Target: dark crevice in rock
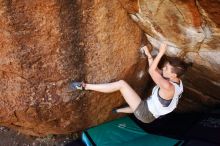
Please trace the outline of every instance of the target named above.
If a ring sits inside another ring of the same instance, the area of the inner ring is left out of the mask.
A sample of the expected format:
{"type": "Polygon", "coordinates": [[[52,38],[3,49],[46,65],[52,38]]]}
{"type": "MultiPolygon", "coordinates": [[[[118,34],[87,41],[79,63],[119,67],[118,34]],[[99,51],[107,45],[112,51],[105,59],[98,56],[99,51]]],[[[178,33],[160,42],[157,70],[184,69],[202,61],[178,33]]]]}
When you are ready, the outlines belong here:
{"type": "MultiPolygon", "coordinates": [[[[71,77],[67,80],[72,81],[84,81],[87,73],[85,66],[85,57],[86,49],[87,49],[85,45],[86,32],[87,29],[85,24],[83,24],[84,19],[85,15],[85,10],[92,4],[86,3],[82,1],[78,1],[66,0],[68,1],[64,1],[60,2],[60,16],[59,16],[61,20],[60,23],[61,32],[63,32],[61,38],[62,42],[60,48],[65,50],[62,55],[63,56],[61,59],[62,67],[66,72],[66,77],[71,77]]],[[[72,99],[73,104],[71,110],[74,110],[74,114],[79,116],[79,120],[80,119],[83,121],[84,125],[89,125],[89,122],[90,123],[88,119],[89,115],[85,115],[84,110],[81,110],[83,105],[86,101],[81,98],[85,97],[85,93],[81,92],[78,94],[71,95],[73,99],[78,99],[78,101],[73,101],[72,99]]],[[[63,121],[66,126],[65,122],[60,119],[59,118],[58,122],[62,125],[63,121]]],[[[70,129],[75,129],[72,124],[72,128],[71,127],[71,125],[68,125],[70,129]]],[[[73,119],[67,119],[69,120],[67,121],[71,120],[73,119]]],[[[74,126],[79,126],[78,124],[74,126]]],[[[66,106],[65,104],[62,106],[66,106]]]]}
{"type": "Polygon", "coordinates": [[[61,20],[60,24],[62,35],[61,39],[63,43],[60,45],[61,49],[65,49],[64,54],[65,58],[62,58],[63,68],[65,70],[69,70],[69,76],[70,76],[74,77],[71,79],[81,81],[79,80],[84,80],[86,72],[85,67],[84,69],[85,55],[85,49],[83,44],[85,35],[85,29],[82,24],[83,15],[82,2],[80,1],[75,1],[67,0],[69,1],[64,1],[59,5],[61,5],[60,12],[61,10],[60,16],[61,20]],[[79,69],[75,72],[74,70],[75,68],[79,69]]]}

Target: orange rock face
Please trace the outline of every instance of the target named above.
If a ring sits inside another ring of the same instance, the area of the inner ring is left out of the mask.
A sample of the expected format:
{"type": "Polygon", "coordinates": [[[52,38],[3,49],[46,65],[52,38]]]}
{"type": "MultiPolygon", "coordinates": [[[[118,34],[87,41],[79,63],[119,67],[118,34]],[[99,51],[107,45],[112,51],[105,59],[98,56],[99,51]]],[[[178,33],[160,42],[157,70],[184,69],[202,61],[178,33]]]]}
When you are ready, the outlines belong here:
{"type": "Polygon", "coordinates": [[[116,117],[110,114],[112,108],[120,105],[125,102],[119,93],[107,94],[103,94],[95,92],[67,92],[67,87],[71,81],[80,81],[84,80],[91,83],[100,83],[109,82],[121,79],[127,79],[132,78],[132,73],[138,60],[138,49],[140,45],[141,36],[141,32],[139,28],[129,17],[121,5],[117,0],[109,1],[54,1],[45,1],[41,0],[35,1],[11,1],[1,0],[0,17],[0,79],[0,123],[2,125],[16,129],[26,134],[42,136],[49,134],[59,134],[79,131],[85,128],[96,125],[116,117]]]}
{"type": "Polygon", "coordinates": [[[149,77],[145,72],[146,61],[140,58],[138,51],[140,46],[143,32],[151,45],[156,49],[164,39],[170,44],[166,55],[184,58],[186,62],[193,62],[193,66],[184,77],[185,93],[178,108],[181,111],[187,111],[207,109],[220,103],[220,62],[219,58],[220,54],[219,45],[220,28],[219,26],[220,2],[212,0],[172,0],[168,1],[152,0],[102,0],[90,1],[86,0],[46,1],[41,0],[35,1],[26,0],[22,1],[15,0],[11,1],[2,0],[0,4],[0,83],[0,124],[30,135],[43,136],[49,134],[62,134],[79,131],[117,117],[110,113],[111,109],[120,105],[125,102],[119,93],[106,94],[90,91],[80,91],[68,92],[68,86],[71,81],[85,81],[91,83],[105,83],[123,79],[127,80],[138,93],[143,94],[146,87],[149,77]]]}

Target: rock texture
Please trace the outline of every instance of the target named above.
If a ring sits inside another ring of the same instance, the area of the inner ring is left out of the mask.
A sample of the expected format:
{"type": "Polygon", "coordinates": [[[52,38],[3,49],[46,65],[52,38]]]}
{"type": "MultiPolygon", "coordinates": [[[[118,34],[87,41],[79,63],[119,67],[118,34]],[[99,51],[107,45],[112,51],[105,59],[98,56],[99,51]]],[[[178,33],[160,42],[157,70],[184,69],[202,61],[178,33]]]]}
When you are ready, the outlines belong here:
{"type": "Polygon", "coordinates": [[[169,45],[167,55],[170,56],[177,56],[185,59],[186,62],[193,62],[193,66],[184,77],[185,91],[185,97],[179,107],[180,111],[193,110],[200,110],[209,108],[220,104],[220,38],[220,24],[219,20],[220,16],[220,1],[212,0],[146,0],[131,0],[126,3],[120,2],[129,13],[132,19],[139,24],[140,28],[144,31],[150,43],[154,48],[158,48],[162,40],[168,41],[169,45]],[[139,8],[135,10],[129,5],[132,5],[139,8]]]}
{"type": "Polygon", "coordinates": [[[112,108],[120,105],[125,102],[119,93],[108,94],[108,95],[95,92],[68,92],[68,84],[72,81],[80,81],[84,80],[91,83],[100,83],[109,82],[121,79],[130,79],[138,59],[138,49],[142,35],[138,26],[131,20],[122,6],[117,0],[109,1],[90,1],[84,0],[46,1],[42,0],[34,1],[26,0],[22,1],[16,0],[11,1],[5,0],[0,0],[0,64],[0,124],[12,128],[29,135],[44,136],[48,134],[60,134],[78,131],[88,127],[93,126],[116,117],[110,113],[112,108]]]}
{"type": "Polygon", "coordinates": [[[166,40],[169,44],[167,55],[184,58],[188,62],[194,63],[183,79],[185,86],[185,94],[178,108],[181,111],[203,110],[214,106],[220,103],[220,48],[219,44],[220,30],[220,2],[216,0],[121,0],[95,0],[91,1],[85,0],[45,1],[41,0],[35,1],[26,0],[22,1],[16,0],[11,1],[5,0],[0,0],[0,96],[0,124],[12,128],[29,135],[44,136],[48,134],[63,134],[71,132],[76,132],[112,119],[117,117],[110,113],[111,109],[124,103],[123,99],[119,93],[105,94],[89,91],[83,91],[69,92],[68,86],[71,81],[80,81],[84,80],[90,83],[102,83],[125,79],[133,86],[138,93],[143,94],[145,89],[150,90],[146,87],[149,77],[145,71],[146,61],[138,55],[139,47],[143,38],[142,31],[150,44],[155,48],[159,47],[161,41],[166,40]]]}

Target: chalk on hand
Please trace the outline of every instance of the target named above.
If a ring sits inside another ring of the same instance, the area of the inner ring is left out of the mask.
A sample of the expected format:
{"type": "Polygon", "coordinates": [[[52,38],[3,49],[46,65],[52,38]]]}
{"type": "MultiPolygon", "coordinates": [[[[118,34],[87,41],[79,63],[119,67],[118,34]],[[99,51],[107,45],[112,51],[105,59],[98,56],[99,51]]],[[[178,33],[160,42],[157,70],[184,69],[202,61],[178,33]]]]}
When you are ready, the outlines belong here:
{"type": "Polygon", "coordinates": [[[143,55],[144,53],[145,55],[144,46],[141,46],[140,51],[143,55]]]}
{"type": "Polygon", "coordinates": [[[140,50],[139,50],[141,54],[141,58],[146,58],[145,49],[144,51],[144,46],[141,46],[140,50]]]}

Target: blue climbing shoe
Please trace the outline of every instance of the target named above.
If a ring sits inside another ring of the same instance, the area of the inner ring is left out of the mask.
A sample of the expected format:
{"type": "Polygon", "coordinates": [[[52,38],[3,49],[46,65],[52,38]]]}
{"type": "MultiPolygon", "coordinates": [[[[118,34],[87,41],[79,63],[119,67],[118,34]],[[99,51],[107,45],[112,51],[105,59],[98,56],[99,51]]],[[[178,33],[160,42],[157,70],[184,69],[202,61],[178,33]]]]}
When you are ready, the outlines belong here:
{"type": "Polygon", "coordinates": [[[70,88],[73,90],[85,90],[85,83],[83,82],[74,82],[70,84],[70,88]]]}
{"type": "Polygon", "coordinates": [[[119,113],[117,112],[117,108],[113,109],[112,108],[112,113],[115,114],[119,113]]]}

